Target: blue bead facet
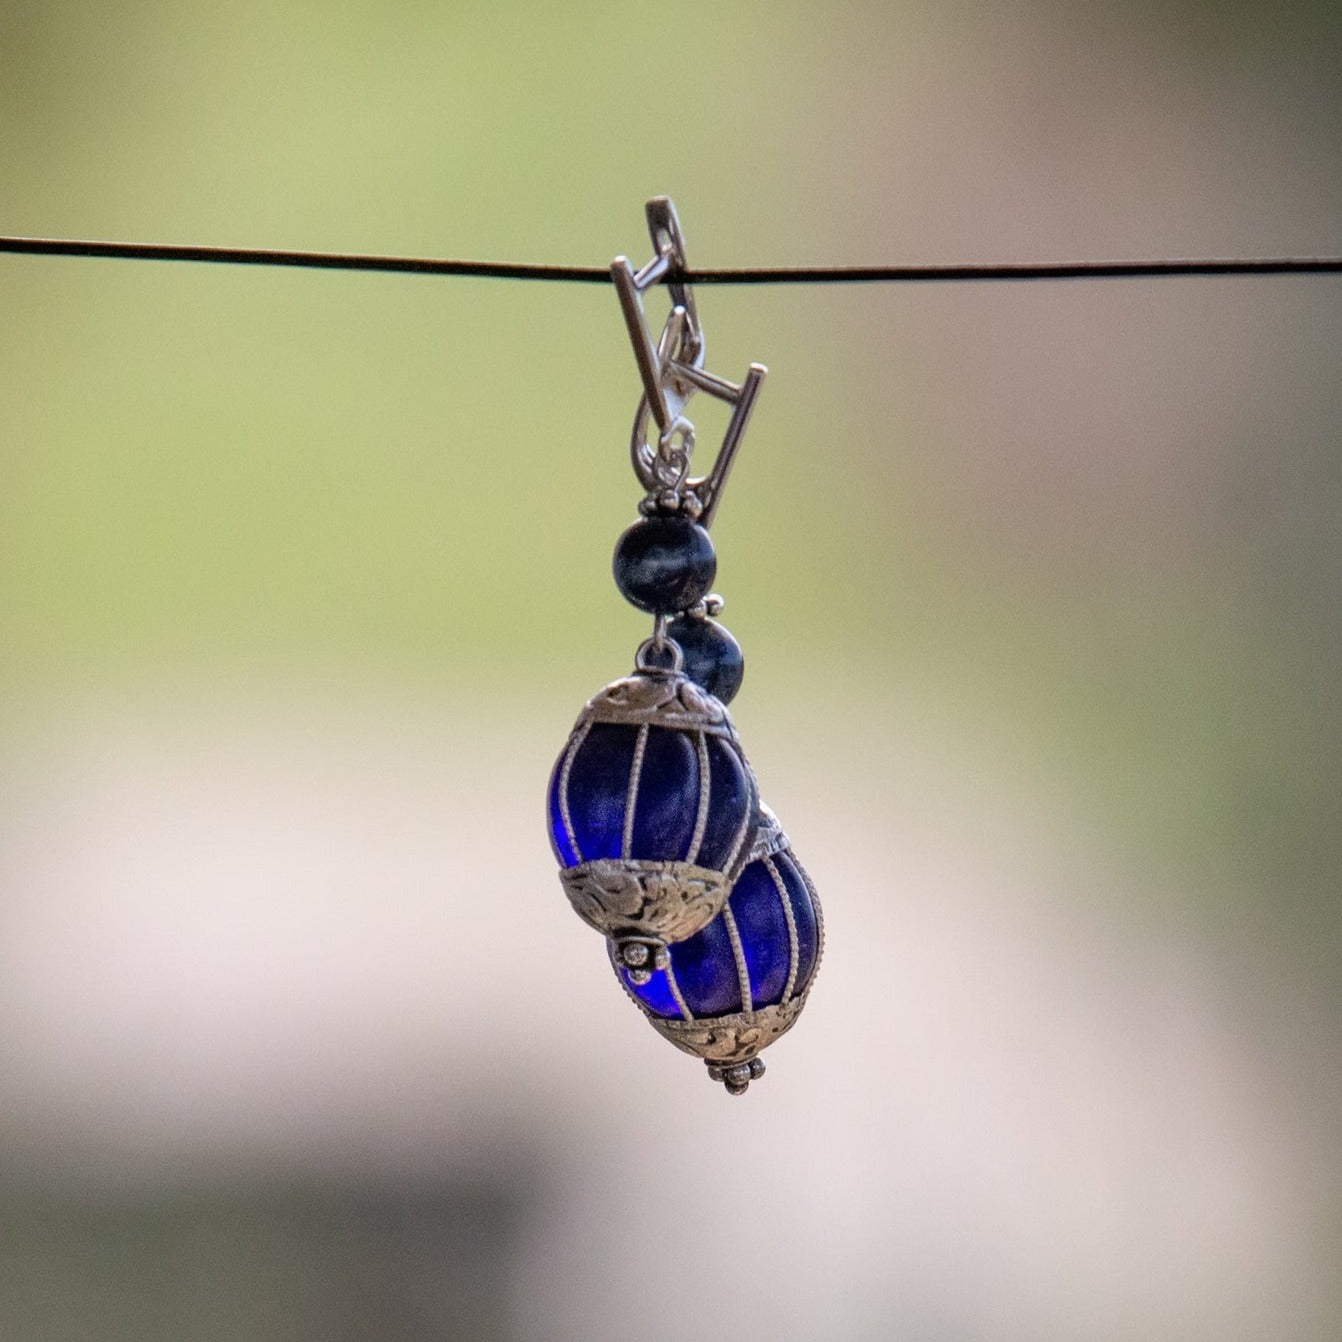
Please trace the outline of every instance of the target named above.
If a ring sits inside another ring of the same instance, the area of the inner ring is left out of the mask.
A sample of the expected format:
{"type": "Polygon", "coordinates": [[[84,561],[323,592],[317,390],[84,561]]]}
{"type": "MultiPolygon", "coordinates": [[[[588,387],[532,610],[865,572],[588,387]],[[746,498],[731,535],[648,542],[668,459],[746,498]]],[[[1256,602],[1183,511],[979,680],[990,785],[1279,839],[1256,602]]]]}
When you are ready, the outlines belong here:
{"type": "Polygon", "coordinates": [[[563,770],[567,757],[567,752],[557,760],[552,773],[548,791],[547,806],[548,830],[552,850],[561,867],[575,867],[580,860],[568,831],[561,808],[560,793],[563,770]]]}
{"type": "Polygon", "coordinates": [[[636,727],[611,724],[594,724],[574,754],[569,772],[566,797],[573,830],[574,849],[584,861],[622,857],[622,845],[632,760],[638,733],[636,727]]]}
{"type": "Polygon", "coordinates": [[[667,634],[681,649],[684,659],[683,673],[724,703],[729,703],[740,689],[744,674],[744,657],[738,642],[725,627],[711,619],[681,615],[669,623],[667,634]]]}
{"type": "Polygon", "coordinates": [[[738,819],[754,808],[753,784],[741,753],[731,741],[717,737],[706,737],[705,746],[709,767],[709,802],[703,838],[698,859],[701,865],[724,871],[736,855],[742,837],[737,826],[738,819]]]}
{"type": "Polygon", "coordinates": [[[653,727],[647,729],[637,788],[634,794],[634,819],[628,856],[662,861],[697,861],[699,856],[694,840],[700,801],[700,765],[696,739],[684,732],[653,727]]]}
{"type": "Polygon", "coordinates": [[[774,1005],[782,998],[791,964],[790,940],[783,900],[773,876],[777,863],[772,872],[764,860],[757,860],[749,865],[738,879],[728,902],[736,923],[747,968],[753,1002],[763,1005],[774,1005]]]}
{"type": "MultiPolygon", "coordinates": [[[[670,948],[672,959],[671,971],[689,1010],[696,1017],[732,1014],[743,1010],[739,979],[724,918],[720,915],[693,937],[670,948]]],[[[667,977],[667,971],[658,971],[654,978],[667,977]]]]}
{"type": "MultiPolygon", "coordinates": [[[[681,1018],[681,1011],[673,995],[665,972],[659,970],[653,973],[649,981],[635,989],[641,1003],[654,1015],[662,1018],[677,1019],[681,1018]]],[[[621,973],[627,977],[628,971],[622,970],[621,973]]]]}
{"type": "Polygon", "coordinates": [[[811,981],[818,963],[822,941],[822,933],[820,909],[814,890],[789,847],[775,856],[774,865],[788,892],[794,913],[798,940],[798,981],[807,985],[811,981]]]}

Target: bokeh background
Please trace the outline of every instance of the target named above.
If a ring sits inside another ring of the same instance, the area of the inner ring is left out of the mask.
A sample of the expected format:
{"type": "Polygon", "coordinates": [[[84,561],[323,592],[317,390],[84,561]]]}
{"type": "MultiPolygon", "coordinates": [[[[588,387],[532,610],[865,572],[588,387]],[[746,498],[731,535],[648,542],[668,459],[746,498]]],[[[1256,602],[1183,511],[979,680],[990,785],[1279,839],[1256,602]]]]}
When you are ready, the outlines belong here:
{"type": "MultiPolygon", "coordinates": [[[[645,626],[609,582],[609,550],[639,497],[625,452],[639,385],[613,293],[594,287],[2,257],[0,269],[0,1335],[9,1341],[649,1338],[1330,1339],[1342,1332],[1342,450],[1342,281],[1328,278],[701,291],[711,369],[737,379],[753,359],[772,370],[715,529],[727,619],[749,657],[735,715],[763,785],[824,895],[829,948],[808,1012],[745,1100],[730,1100],[644,1024],[559,892],[541,821],[546,773],[585,697],[625,670],[645,626]]],[[[672,194],[700,265],[999,261],[1342,251],[1342,16],[1333,5],[616,5],[0,2],[0,232],[602,264],[647,254],[643,199],[672,194]]]]}

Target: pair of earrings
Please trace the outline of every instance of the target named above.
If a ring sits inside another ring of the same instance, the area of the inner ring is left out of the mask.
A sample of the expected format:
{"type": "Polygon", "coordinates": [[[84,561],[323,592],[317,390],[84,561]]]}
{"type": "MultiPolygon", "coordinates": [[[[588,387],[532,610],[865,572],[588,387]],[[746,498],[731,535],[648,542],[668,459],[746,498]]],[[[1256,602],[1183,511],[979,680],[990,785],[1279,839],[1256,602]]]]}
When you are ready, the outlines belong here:
{"type": "Polygon", "coordinates": [[[621,256],[610,267],[645,389],[633,422],[632,466],[646,492],[636,520],[617,541],[613,565],[616,584],[629,602],[654,616],[654,632],[636,651],[634,673],[603,688],[584,708],[552,773],[548,801],[549,832],[564,889],[577,914],[605,936],[616,976],[656,1030],[676,1046],[706,1061],[710,1077],[738,1095],[765,1071],[760,1052],[792,1026],[803,1007],[822,951],[820,901],[775,816],[762,801],[726,706],[741,685],[744,663],[738,643],[715,618],[723,602],[710,592],[717,570],[709,529],[767,369],[754,363],[739,386],[706,372],[704,339],[691,287],[680,279],[688,269],[678,217],[669,198],[657,197],[645,207],[655,256],[638,272],[621,256]],[[723,445],[708,476],[689,478],[695,434],[684,407],[698,390],[733,406],[723,445]],[[642,295],[660,280],[671,290],[672,310],[659,340],[652,341],[642,295]]]}

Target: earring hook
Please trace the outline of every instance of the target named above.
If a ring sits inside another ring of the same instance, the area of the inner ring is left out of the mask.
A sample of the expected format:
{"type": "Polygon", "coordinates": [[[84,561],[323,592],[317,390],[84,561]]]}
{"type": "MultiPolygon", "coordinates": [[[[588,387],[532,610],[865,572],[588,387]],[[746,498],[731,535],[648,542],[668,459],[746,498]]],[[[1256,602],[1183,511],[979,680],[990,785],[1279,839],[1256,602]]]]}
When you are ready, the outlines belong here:
{"type": "Polygon", "coordinates": [[[613,261],[611,271],[644,389],[635,418],[631,442],[631,458],[636,474],[649,493],[642,504],[644,512],[684,510],[710,525],[768,369],[753,363],[740,386],[704,370],[705,344],[692,286],[682,278],[688,269],[684,237],[673,202],[665,195],[649,199],[645,211],[655,256],[638,272],[623,255],[613,261]],[[733,409],[724,440],[709,475],[689,479],[689,461],[694,445],[694,427],[684,415],[685,405],[698,390],[730,403],[733,409]],[[654,342],[647,320],[643,294],[658,282],[666,282],[673,306],[659,340],[654,342]],[[658,439],[655,449],[647,440],[649,416],[657,423],[658,439]]]}
{"type": "Polygon", "coordinates": [[[673,307],[661,340],[654,342],[647,321],[643,297],[646,291],[670,275],[681,275],[688,269],[683,232],[673,203],[666,197],[654,197],[646,203],[645,211],[655,256],[637,272],[626,256],[616,257],[610,268],[649,405],[660,430],[664,433],[678,416],[693,388],[668,382],[664,372],[670,362],[701,368],[704,357],[704,344],[692,288],[681,280],[667,281],[673,307]]]}

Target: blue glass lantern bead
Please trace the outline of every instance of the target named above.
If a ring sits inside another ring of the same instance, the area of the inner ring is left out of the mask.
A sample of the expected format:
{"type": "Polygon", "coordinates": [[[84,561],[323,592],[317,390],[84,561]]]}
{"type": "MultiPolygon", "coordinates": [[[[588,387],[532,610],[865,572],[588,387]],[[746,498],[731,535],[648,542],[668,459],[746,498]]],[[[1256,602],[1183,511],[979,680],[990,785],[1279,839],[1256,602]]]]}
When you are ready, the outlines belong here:
{"type": "Polygon", "coordinates": [[[671,615],[691,607],[709,592],[716,574],[716,554],[707,530],[682,514],[658,514],[635,521],[618,539],[613,560],[613,573],[619,590],[631,604],[650,613],[671,615]]]}
{"type": "Polygon", "coordinates": [[[765,1071],[760,1052],[792,1027],[803,1008],[820,959],[824,935],[818,896],[772,811],[761,805],[761,818],[747,863],[720,915],[694,936],[666,947],[661,963],[631,951],[629,944],[610,943],[610,954],[618,976],[654,1027],[677,1047],[706,1061],[711,1079],[722,1082],[731,1094],[740,1094],[765,1071]]]}
{"type": "Polygon", "coordinates": [[[636,970],[659,964],[661,947],[692,935],[715,918],[747,859],[758,816],[758,790],[725,706],[677,671],[650,668],[608,685],[587,704],[554,768],[549,791],[549,830],[565,891],[577,914],[603,934],[629,946],[629,967],[636,970]]]}
{"type": "Polygon", "coordinates": [[[684,660],[684,674],[725,704],[730,703],[740,689],[744,674],[744,658],[739,643],[724,626],[712,619],[687,613],[680,615],[669,623],[666,635],[681,648],[684,660]]]}

